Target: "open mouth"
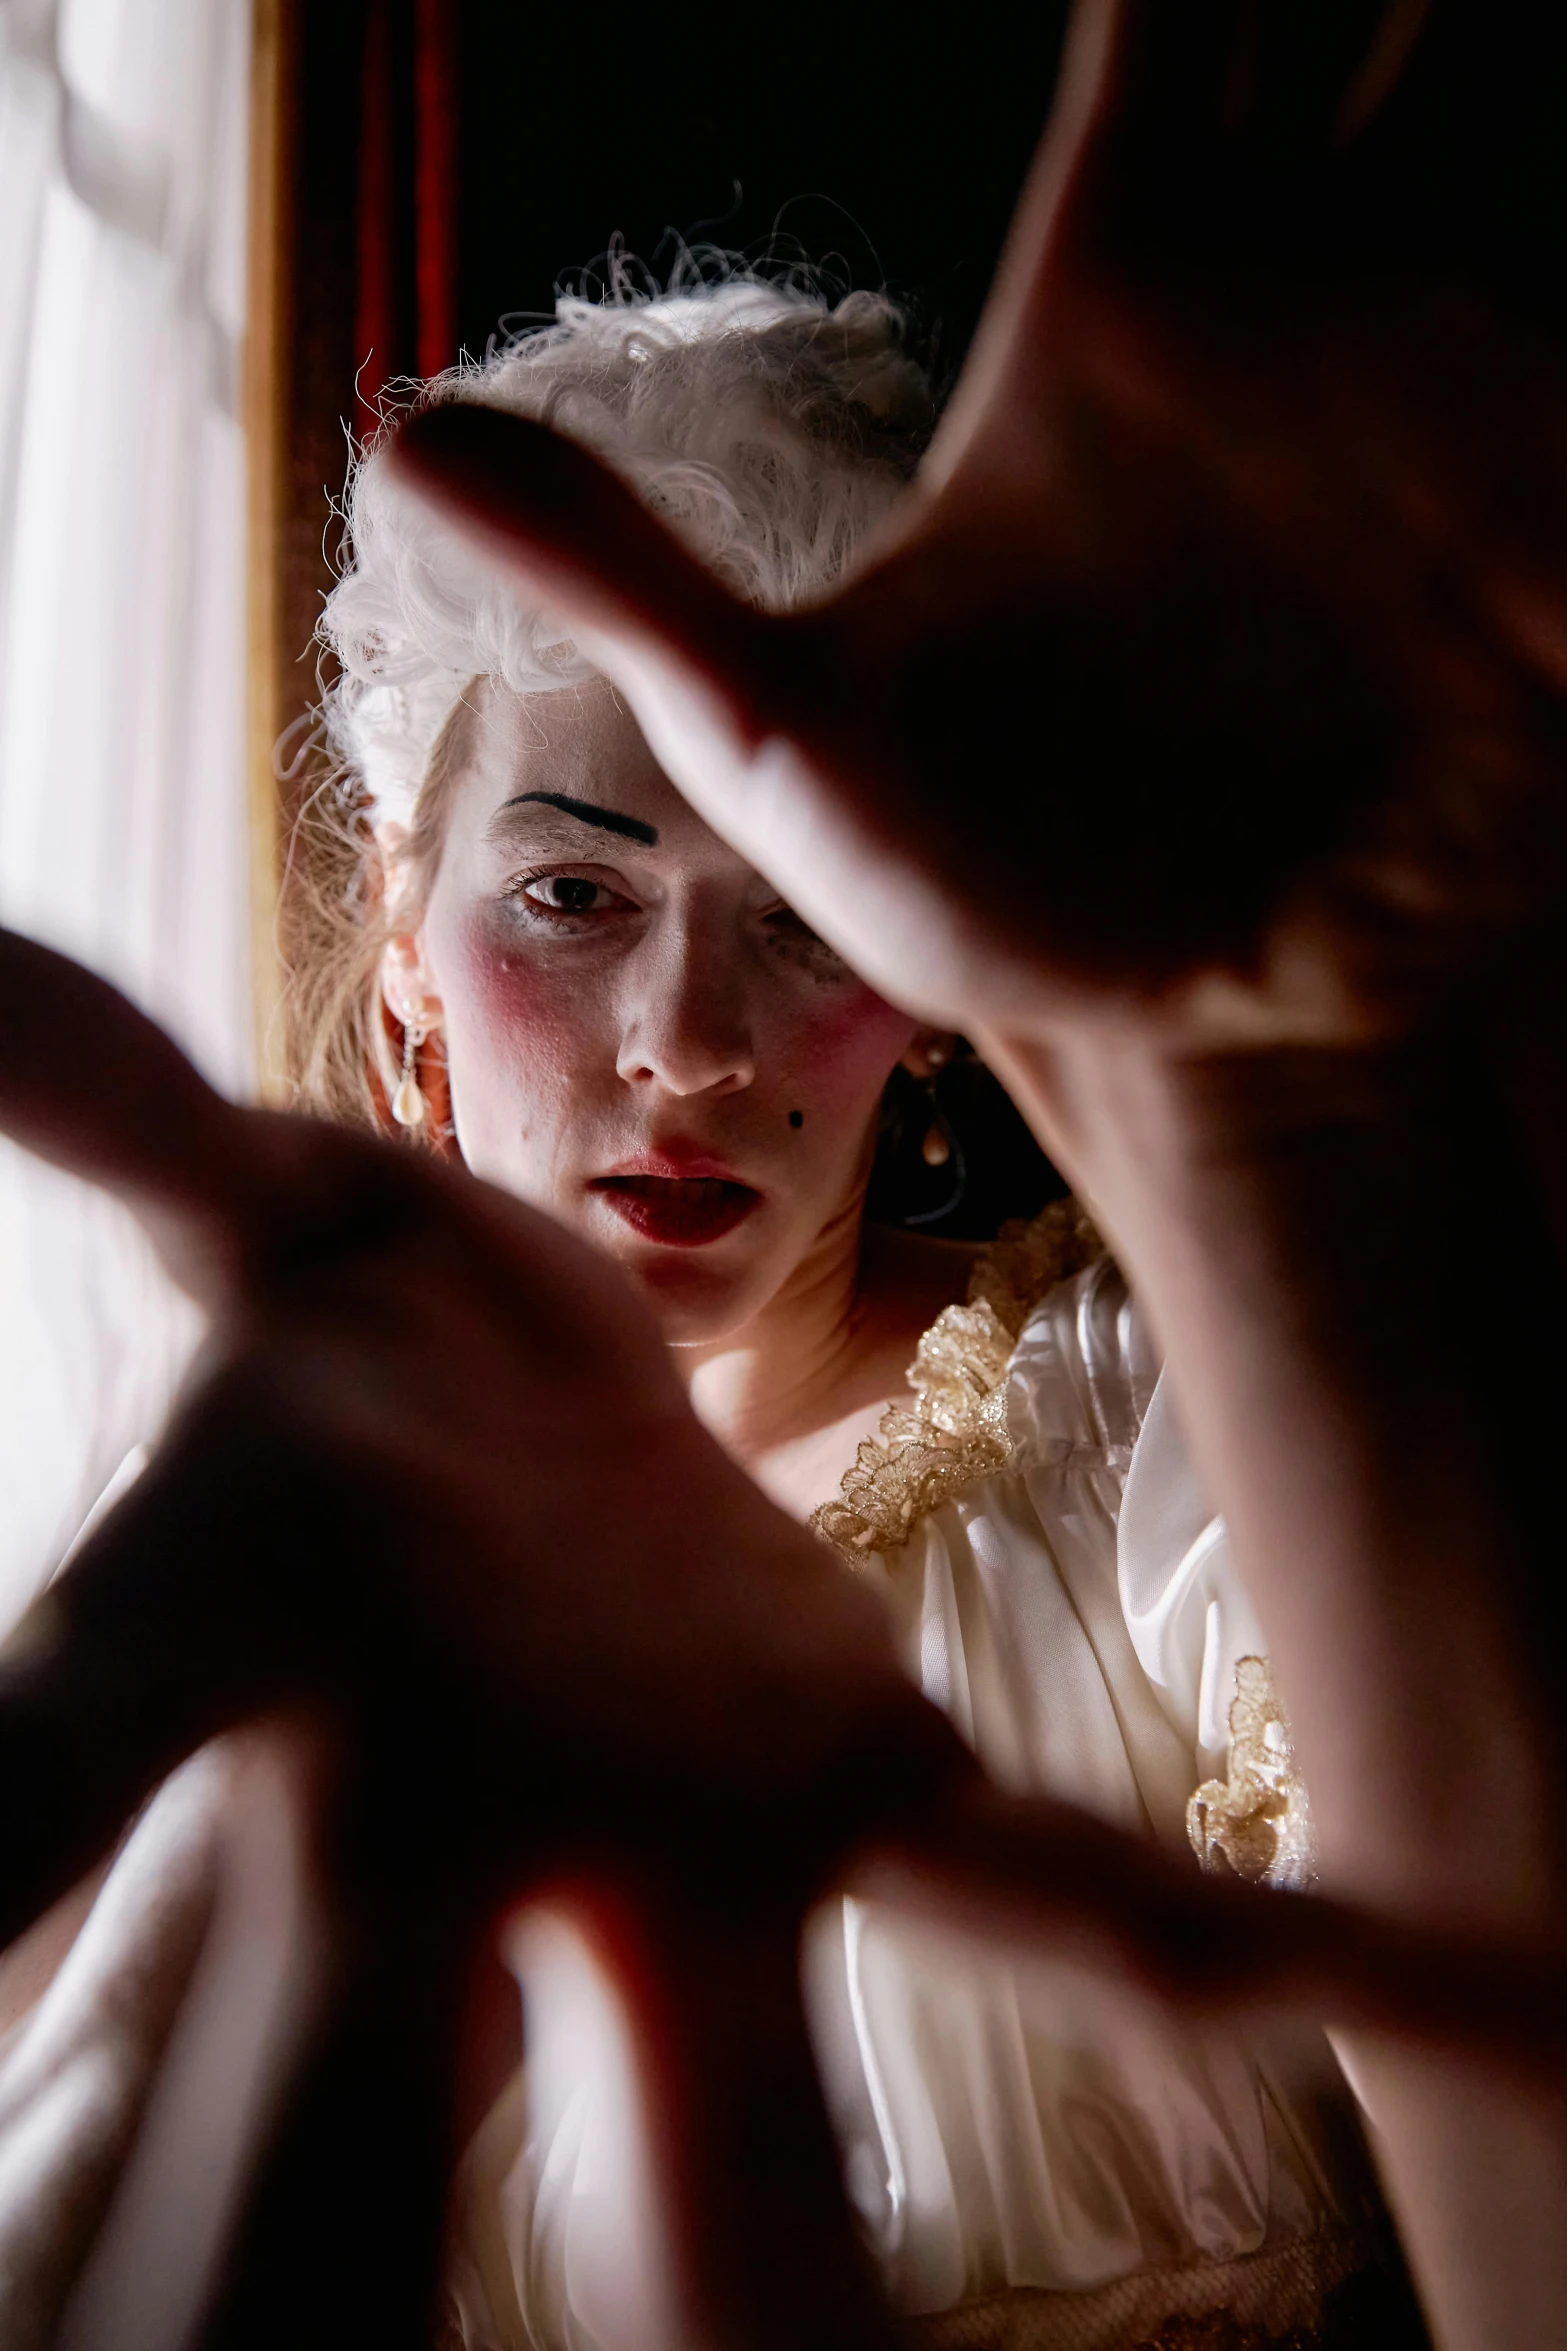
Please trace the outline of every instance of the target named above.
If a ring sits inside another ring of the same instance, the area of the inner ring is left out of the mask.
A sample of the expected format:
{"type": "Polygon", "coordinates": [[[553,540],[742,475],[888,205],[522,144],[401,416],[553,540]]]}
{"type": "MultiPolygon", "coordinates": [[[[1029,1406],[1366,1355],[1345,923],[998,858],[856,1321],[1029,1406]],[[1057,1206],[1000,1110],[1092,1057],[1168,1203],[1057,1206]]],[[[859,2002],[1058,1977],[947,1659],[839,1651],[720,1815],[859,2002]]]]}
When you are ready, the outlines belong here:
{"type": "Polygon", "coordinates": [[[711,1177],[663,1177],[641,1173],[598,1178],[590,1187],[641,1238],[669,1247],[697,1247],[717,1240],[737,1226],[760,1204],[761,1194],[744,1183],[711,1177]]]}

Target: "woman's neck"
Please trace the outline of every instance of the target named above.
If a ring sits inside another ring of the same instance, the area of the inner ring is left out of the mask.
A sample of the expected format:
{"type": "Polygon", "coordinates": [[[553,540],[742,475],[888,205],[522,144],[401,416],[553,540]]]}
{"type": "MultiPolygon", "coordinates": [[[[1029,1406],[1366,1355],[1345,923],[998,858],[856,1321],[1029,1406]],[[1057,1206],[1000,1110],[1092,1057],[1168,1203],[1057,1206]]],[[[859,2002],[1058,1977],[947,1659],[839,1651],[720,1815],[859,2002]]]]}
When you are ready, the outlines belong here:
{"type": "MultiPolygon", "coordinates": [[[[906,1370],[922,1333],[940,1309],[963,1295],[973,1250],[865,1227],[858,1212],[830,1225],[777,1294],[745,1325],[723,1338],[671,1351],[698,1415],[733,1455],[771,1488],[780,1462],[826,1437],[846,1423],[864,1423],[868,1435],[886,1403],[904,1389],[906,1370]]],[[[844,1462],[818,1474],[822,1489],[802,1498],[812,1503],[826,1499],[853,1458],[857,1433],[846,1442],[844,1462]]]]}
{"type": "Polygon", "coordinates": [[[863,1337],[861,1220],[857,1213],[833,1220],[782,1287],[749,1322],[717,1339],[671,1350],[699,1417],[738,1459],[748,1462],[823,1425],[844,1382],[851,1378],[863,1337]]]}

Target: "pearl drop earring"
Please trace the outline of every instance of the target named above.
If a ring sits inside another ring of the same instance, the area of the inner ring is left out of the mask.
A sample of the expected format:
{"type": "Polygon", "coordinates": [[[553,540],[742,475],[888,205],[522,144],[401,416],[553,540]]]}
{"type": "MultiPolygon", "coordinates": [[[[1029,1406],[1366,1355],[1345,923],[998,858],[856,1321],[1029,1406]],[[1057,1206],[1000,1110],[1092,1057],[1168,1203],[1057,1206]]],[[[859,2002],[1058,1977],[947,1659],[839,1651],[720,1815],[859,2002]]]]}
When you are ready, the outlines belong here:
{"type": "Polygon", "coordinates": [[[925,1090],[931,1113],[931,1122],[922,1142],[921,1155],[927,1165],[934,1168],[946,1165],[951,1155],[950,1129],[940,1107],[935,1084],[935,1075],[949,1057],[945,1046],[933,1040],[925,1049],[926,1071],[925,1090]]]}
{"type": "Polygon", "coordinates": [[[411,1010],[404,1020],[402,1074],[391,1103],[392,1116],[402,1128],[411,1130],[420,1126],[426,1117],[426,1105],[418,1080],[416,1055],[430,1032],[422,1005],[417,1012],[411,1010]]]}
{"type": "Polygon", "coordinates": [[[934,1090],[930,1089],[932,1119],[921,1144],[921,1155],[926,1165],[935,1168],[945,1165],[951,1157],[951,1141],[946,1125],[935,1099],[934,1090]]]}

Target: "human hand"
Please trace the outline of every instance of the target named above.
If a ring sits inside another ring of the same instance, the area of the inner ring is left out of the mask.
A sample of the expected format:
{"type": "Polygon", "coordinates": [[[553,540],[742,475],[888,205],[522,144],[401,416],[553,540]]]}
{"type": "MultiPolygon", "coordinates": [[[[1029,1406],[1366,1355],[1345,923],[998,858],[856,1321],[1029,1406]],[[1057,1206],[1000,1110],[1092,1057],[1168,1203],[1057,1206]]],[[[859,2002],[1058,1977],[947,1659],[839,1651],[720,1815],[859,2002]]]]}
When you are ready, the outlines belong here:
{"type": "Polygon", "coordinates": [[[1185,2010],[1277,2000],[1537,2068],[1558,2061],[1559,1971],[1551,1954],[1468,1950],[1348,1911],[1206,1886],[1178,1863],[1058,1806],[997,1797],[942,1720],[897,1674],[878,1611],[829,1556],[771,1510],[690,1421],[629,1289],[545,1220],[419,1154],[223,1104],[145,1020],[64,959],[0,934],[0,1129],[128,1197],[213,1320],[204,1364],[154,1462],[0,1654],[0,1749],[7,1787],[28,1793],[0,1819],[0,1937],[12,1933],[108,1841],[145,1791],[200,1739],[257,1717],[295,1758],[333,1954],[324,2007],[250,2206],[212,2342],[334,2342],[358,2325],[389,2346],[422,2340],[438,2251],[446,2121],[465,1971],[499,1906],[534,1889],[567,1886],[590,1913],[639,2029],[681,2308],[713,2343],[867,2345],[890,2337],[848,2224],[799,2008],[795,1942],[808,1900],[841,1878],[1019,1939],[1065,1942],[1185,2010]],[[386,2248],[374,2274],[327,2256],[358,2217],[386,2248]]]}
{"type": "Polygon", "coordinates": [[[896,1666],[882,1612],[821,1548],[768,1504],[691,1416],[630,1285],[605,1261],[510,1199],[414,1152],[235,1107],[215,1097],[151,1025],[84,972],[25,942],[0,936],[0,1128],[129,1200],[212,1321],[197,1374],[139,1485],[96,1530],[0,1656],[0,1754],[6,1787],[27,1792],[0,1823],[0,1940],[105,1848],[142,1795],[200,1740],[256,1718],[301,1759],[317,1891],[331,1921],[327,2014],[279,2146],[286,2188],[257,2197],[254,2249],[239,2263],[251,2306],[306,2299],[302,2243],[353,2208],[388,2241],[372,2290],[354,2263],[310,2278],[308,2309],[288,2323],[295,2339],[340,2339],[378,2313],[378,2340],[418,2339],[433,2286],[457,2005],[472,1954],[496,1913],[513,1896],[563,1876],[621,1888],[621,1973],[651,2014],[667,1973],[664,1948],[749,1950],[750,2016],[687,2021],[712,2058],[679,2069],[679,2087],[720,2106],[729,2138],[721,2194],[700,2161],[703,2130],[671,2123],[668,2137],[705,2185],[684,2194],[676,2166],[670,2204],[686,2216],[699,2278],[713,2276],[714,2339],[769,2266],[744,2256],[757,2239],[799,2233],[801,2255],[778,2265],[841,2305],[844,2339],[873,2340],[881,2323],[838,2188],[805,2038],[792,1960],[800,1915],[838,1856],[875,1820],[898,1820],[924,1789],[972,1766],[896,1666]],[[767,2124],[738,2145],[760,2058],[735,2044],[743,2022],[768,2052],[767,2124]],[[786,2213],[745,2182],[788,2146],[796,2173],[786,2213]]]}
{"type": "Polygon", "coordinates": [[[693,803],[888,995],[979,1038],[1114,1022],[1190,1051],[1360,1038],[1398,1024],[1505,932],[1558,911],[1567,874],[1559,774],[1567,745],[1560,354],[1518,320],[1474,254],[1452,250],[1450,211],[1428,232],[1387,101],[1431,14],[1477,41],[1497,36],[1463,0],[1418,7],[1083,0],[1059,100],[976,348],[903,519],[856,577],[813,612],[766,617],[739,606],[592,460],[538,427],[459,404],[413,418],[392,460],[558,612],[628,695],[658,755],[693,803]]]}
{"type": "MultiPolygon", "coordinates": [[[[1313,1785],[1326,1868],[1431,1913],[1497,1918],[1558,1906],[1557,1785],[1547,1497],[1539,1476],[1501,1469],[1495,1363],[1556,1404],[1553,1302],[1534,1287],[1553,1237],[1530,1226],[1541,1193],[1567,1246],[1558,1011],[1564,846],[1562,350],[1504,286],[1508,239],[1465,241],[1401,153],[1393,92],[1408,53],[1444,25],[1483,54],[1517,29],[1458,0],[1408,7],[1092,0],[1079,11],[1070,69],[979,344],[904,519],[841,592],[810,613],[768,619],[737,606],[588,458],[515,421],[439,409],[412,421],[394,461],[559,615],[626,692],[662,762],[698,808],[887,994],[974,1036],[1097,1207],[1164,1340],[1197,1455],[1253,1583],[1313,1785]],[[1511,1355],[1453,1315],[1454,1161],[1475,1151],[1517,1209],[1532,1331],[1511,1355]],[[1510,1804],[1445,1793],[1472,1760],[1509,1785],[1510,1804]]],[[[1560,2318],[1561,2209],[1495,2084],[1400,2060],[1383,2117],[1390,2170],[1453,2341],[1550,2340],[1560,2318]]],[[[1450,152],[1463,148],[1466,92],[1450,74],[1450,152]]]]}
{"type": "MultiPolygon", "coordinates": [[[[674,1768],[730,1784],[838,1772],[834,1741],[859,1739],[865,1699],[916,1723],[879,1609],[724,1456],[687,1409],[653,1322],[615,1268],[548,1219],[462,1173],[330,1128],[222,1103],[158,1032],[82,971],[17,939],[0,945],[9,1034],[0,1117],[17,1140],[128,1197],[211,1322],[199,1374],[149,1471],[112,1522],[120,1542],[179,1502],[189,1541],[212,1556],[193,1514],[209,1511],[233,1569],[189,1593],[189,1636],[219,1709],[354,1686],[363,1633],[402,1620],[421,1680],[482,1678],[504,1720],[507,1747],[533,1737],[586,1789],[614,1782],[625,1806],[629,1754],[656,1720],[674,1768]],[[350,1525],[333,1506],[338,1471],[354,1493],[350,1525]],[[725,1542],[751,1560],[748,1577],[731,1573],[725,1542]],[[707,1646],[725,1687],[702,1687],[707,1646]],[[759,1678],[742,1696],[746,1656],[759,1678]]],[[[35,1657],[49,1625],[88,1607],[101,1546],[95,1539],[19,1635],[35,1657]]],[[[136,1655],[130,1626],[104,1671],[136,1655]]]]}

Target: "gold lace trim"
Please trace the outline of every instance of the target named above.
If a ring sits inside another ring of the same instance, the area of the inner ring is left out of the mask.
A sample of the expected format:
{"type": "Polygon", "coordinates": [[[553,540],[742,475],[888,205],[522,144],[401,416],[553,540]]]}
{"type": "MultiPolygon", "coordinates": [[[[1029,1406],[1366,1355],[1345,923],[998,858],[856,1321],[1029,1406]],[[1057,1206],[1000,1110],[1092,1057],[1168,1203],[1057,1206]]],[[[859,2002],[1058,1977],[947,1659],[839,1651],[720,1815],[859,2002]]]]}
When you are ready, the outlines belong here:
{"type": "Polygon", "coordinates": [[[1398,2267],[1388,2264],[1379,2229],[1330,2222],[1305,2237],[1223,2261],[1192,2260],[1133,2273],[1095,2288],[1054,2290],[1012,2287],[907,2322],[914,2351],[1415,2351],[1431,2351],[1418,2329],[1408,2332],[1409,2303],[1398,2267]]]}
{"type": "Polygon", "coordinates": [[[1236,1663],[1236,1694],[1228,1714],[1231,1740],[1226,1779],[1204,1782],[1190,1798],[1187,1810],[1187,1833],[1204,1869],[1275,1887],[1303,1889],[1315,1881],[1308,1793],[1298,1771],[1289,1727],[1265,1658],[1247,1655],[1236,1663]]]}
{"type": "Polygon", "coordinates": [[[1103,1256],[1105,1244],[1074,1199],[1053,1202],[1034,1220],[1009,1223],[973,1268],[966,1305],[945,1308],[922,1338],[907,1377],[914,1402],[888,1408],[875,1439],[863,1442],[838,1496],[813,1513],[812,1528],[854,1564],[901,1548],[922,1519],[971,1484],[1005,1466],[1013,1451],[1006,1423],[1005,1380],[1015,1345],[1031,1309],[1055,1284],[1103,1256]]]}
{"type": "Polygon", "coordinates": [[[1293,2329],[1282,2336],[1240,2322],[1227,2310],[1196,2317],[1178,2316],[1166,2321],[1154,2335],[1141,2338],[1131,2351],[1313,2351],[1326,2340],[1317,2330],[1293,2329]]]}

